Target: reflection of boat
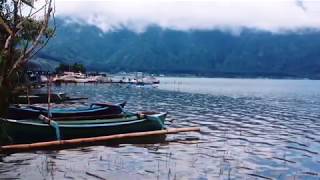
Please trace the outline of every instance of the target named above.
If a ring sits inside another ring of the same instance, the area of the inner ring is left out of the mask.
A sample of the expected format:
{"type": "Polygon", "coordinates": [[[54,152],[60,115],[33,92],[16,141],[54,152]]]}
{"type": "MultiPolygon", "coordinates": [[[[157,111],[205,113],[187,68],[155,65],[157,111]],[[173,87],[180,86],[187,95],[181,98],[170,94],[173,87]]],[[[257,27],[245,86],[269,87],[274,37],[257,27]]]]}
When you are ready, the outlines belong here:
{"type": "Polygon", "coordinates": [[[88,137],[92,137],[108,135],[125,133],[158,130],[164,129],[164,122],[166,117],[166,113],[157,113],[159,114],[143,115],[144,116],[132,114],[125,117],[119,119],[107,120],[100,120],[100,122],[92,123],[87,123],[83,124],[82,121],[63,124],[64,123],[55,122],[53,126],[53,120],[48,124],[40,120],[20,120],[0,119],[3,126],[1,126],[12,140],[15,142],[32,142],[42,140],[54,140],[58,138],[56,137],[61,137],[61,139],[67,139],[88,137]]]}
{"type": "MultiPolygon", "coordinates": [[[[47,103],[48,101],[48,94],[46,93],[34,93],[31,95],[20,95],[13,97],[11,103],[16,104],[28,104],[28,103],[32,104],[36,104],[47,103]]],[[[87,99],[88,98],[80,97],[69,97],[64,93],[52,93],[50,96],[50,101],[53,103],[61,103],[67,101],[71,101],[87,99]]]]}
{"type": "MultiPolygon", "coordinates": [[[[93,104],[92,103],[90,107],[83,107],[74,109],[66,108],[54,108],[50,110],[51,115],[52,118],[67,117],[91,116],[108,115],[115,115],[120,114],[122,113],[122,109],[125,105],[125,101],[124,103],[118,105],[112,104],[101,104],[97,103],[93,104]]],[[[47,109],[35,106],[26,106],[22,107],[17,105],[15,106],[10,106],[8,110],[8,118],[21,120],[22,119],[36,119],[41,114],[45,115],[49,114],[47,109]]]]}

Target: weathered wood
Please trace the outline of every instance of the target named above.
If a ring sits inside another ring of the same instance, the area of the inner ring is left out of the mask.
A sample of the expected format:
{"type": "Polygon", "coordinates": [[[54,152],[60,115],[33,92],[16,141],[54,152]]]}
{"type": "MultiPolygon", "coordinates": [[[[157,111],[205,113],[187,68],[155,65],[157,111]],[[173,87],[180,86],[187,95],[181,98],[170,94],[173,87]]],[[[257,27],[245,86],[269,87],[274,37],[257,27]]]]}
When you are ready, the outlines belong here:
{"type": "MultiPolygon", "coordinates": [[[[109,114],[107,115],[102,115],[84,116],[79,116],[61,117],[55,117],[49,118],[56,121],[64,121],[81,120],[89,120],[104,119],[108,119],[112,120],[114,118],[123,118],[129,115],[121,114],[109,114]]],[[[141,118],[143,118],[144,115],[150,115],[157,114],[157,112],[149,112],[145,111],[143,112],[137,112],[139,113],[135,114],[141,118]]]]}
{"type": "Polygon", "coordinates": [[[181,132],[200,131],[200,127],[191,127],[189,128],[172,128],[170,129],[153,131],[141,132],[132,133],[120,134],[105,136],[94,137],[88,138],[82,138],[66,140],[56,141],[43,142],[28,144],[21,144],[11,145],[1,146],[0,148],[0,152],[5,153],[5,152],[18,151],[26,151],[40,149],[47,149],[55,147],[61,147],[73,145],[81,145],[89,143],[98,143],[105,142],[118,139],[132,138],[149,136],[156,135],[173,134],[181,132]]]}
{"type": "Polygon", "coordinates": [[[105,119],[122,118],[126,116],[122,114],[111,114],[109,115],[103,115],[87,116],[78,116],[62,117],[55,117],[51,118],[52,120],[59,121],[64,121],[81,120],[88,120],[105,119]]]}

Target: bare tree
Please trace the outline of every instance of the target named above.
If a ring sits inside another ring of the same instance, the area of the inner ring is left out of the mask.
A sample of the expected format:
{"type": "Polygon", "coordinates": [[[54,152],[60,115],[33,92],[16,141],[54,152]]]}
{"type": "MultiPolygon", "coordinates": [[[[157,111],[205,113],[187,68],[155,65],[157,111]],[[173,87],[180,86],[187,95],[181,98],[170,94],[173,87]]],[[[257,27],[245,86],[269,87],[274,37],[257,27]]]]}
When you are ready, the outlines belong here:
{"type": "Polygon", "coordinates": [[[54,19],[54,5],[53,0],[37,0],[37,5],[42,4],[37,8],[34,7],[35,0],[0,0],[0,74],[0,116],[5,116],[9,103],[9,98],[16,84],[14,83],[16,78],[27,62],[29,60],[45,46],[53,35],[56,27],[50,22],[50,18],[54,19]]]}

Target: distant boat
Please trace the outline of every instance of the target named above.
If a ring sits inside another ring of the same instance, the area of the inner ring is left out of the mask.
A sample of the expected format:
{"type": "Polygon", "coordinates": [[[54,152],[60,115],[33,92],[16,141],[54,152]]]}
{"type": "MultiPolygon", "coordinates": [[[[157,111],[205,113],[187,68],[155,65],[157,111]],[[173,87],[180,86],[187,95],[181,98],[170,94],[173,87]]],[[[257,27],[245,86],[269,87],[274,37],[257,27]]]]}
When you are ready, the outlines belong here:
{"type": "Polygon", "coordinates": [[[143,85],[150,84],[158,84],[161,82],[153,76],[148,75],[144,75],[142,72],[138,72],[136,75],[137,84],[143,85]]]}
{"type": "Polygon", "coordinates": [[[160,82],[161,81],[152,76],[147,76],[149,77],[144,77],[142,80],[143,83],[148,84],[159,84],[160,82]]]}
{"type": "MultiPolygon", "coordinates": [[[[11,103],[16,104],[38,104],[47,103],[48,101],[48,94],[46,93],[33,93],[30,95],[18,95],[13,97],[11,101],[11,103]]],[[[52,93],[50,96],[51,102],[54,103],[60,103],[68,101],[72,101],[79,100],[87,99],[89,98],[83,97],[70,97],[68,96],[64,93],[52,93]]]]}
{"type": "MultiPolygon", "coordinates": [[[[119,104],[111,104],[103,103],[105,104],[97,103],[92,104],[88,107],[85,107],[73,109],[67,108],[54,108],[50,110],[52,117],[51,115],[52,118],[67,117],[91,116],[110,115],[115,115],[123,113],[122,108],[125,106],[126,102],[119,104]]],[[[22,119],[37,119],[41,113],[43,115],[48,115],[48,110],[45,108],[34,106],[22,106],[14,105],[9,107],[8,112],[8,118],[13,119],[21,120],[22,119]]]]}
{"type": "MultiPolygon", "coordinates": [[[[151,75],[146,75],[141,72],[135,72],[137,73],[129,74],[124,74],[127,76],[121,76],[117,75],[111,78],[111,81],[114,83],[125,83],[134,84],[143,85],[154,84],[158,84],[161,82],[153,76],[151,75]]],[[[122,72],[121,75],[123,74],[122,72]]]]}
{"type": "Polygon", "coordinates": [[[79,73],[71,72],[65,72],[61,75],[57,75],[53,78],[53,82],[58,83],[94,83],[99,82],[106,81],[109,80],[100,75],[91,76],[87,76],[84,74],[80,72],[79,73]]]}
{"type": "Polygon", "coordinates": [[[158,88],[158,85],[156,84],[150,84],[139,83],[135,84],[130,84],[126,87],[131,88],[136,88],[149,89],[158,88]]]}
{"type": "Polygon", "coordinates": [[[166,113],[156,113],[158,114],[143,115],[139,115],[132,114],[122,118],[118,119],[98,120],[94,123],[90,123],[91,121],[88,123],[83,123],[83,121],[77,121],[66,123],[62,123],[56,122],[56,126],[52,126],[40,120],[20,120],[0,119],[0,121],[5,129],[5,131],[11,139],[15,142],[31,142],[47,140],[56,140],[58,136],[62,139],[68,139],[90,137],[102,136],[116,134],[136,132],[140,132],[164,129],[164,122],[166,117],[166,113]]]}
{"type": "Polygon", "coordinates": [[[48,78],[46,76],[42,75],[40,75],[40,83],[47,83],[48,82],[48,78]]]}

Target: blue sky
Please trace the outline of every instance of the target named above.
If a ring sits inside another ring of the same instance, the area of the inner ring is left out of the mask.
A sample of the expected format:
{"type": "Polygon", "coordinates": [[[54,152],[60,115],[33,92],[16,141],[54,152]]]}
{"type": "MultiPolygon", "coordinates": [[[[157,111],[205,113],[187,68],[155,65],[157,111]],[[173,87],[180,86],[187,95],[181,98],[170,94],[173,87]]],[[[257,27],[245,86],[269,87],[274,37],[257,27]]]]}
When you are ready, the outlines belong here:
{"type": "Polygon", "coordinates": [[[156,24],[164,28],[168,28],[180,30],[201,29],[228,29],[236,32],[243,27],[255,28],[277,32],[285,30],[295,30],[301,28],[320,28],[320,0],[224,0],[196,0],[192,1],[188,0],[114,0],[96,0],[92,1],[86,0],[56,0],[56,14],[60,16],[71,16],[76,22],[94,24],[105,31],[113,30],[123,26],[127,27],[138,32],[142,32],[147,26],[156,24]]]}

